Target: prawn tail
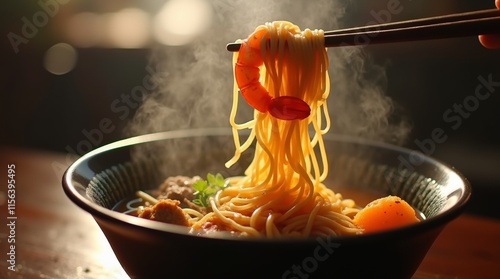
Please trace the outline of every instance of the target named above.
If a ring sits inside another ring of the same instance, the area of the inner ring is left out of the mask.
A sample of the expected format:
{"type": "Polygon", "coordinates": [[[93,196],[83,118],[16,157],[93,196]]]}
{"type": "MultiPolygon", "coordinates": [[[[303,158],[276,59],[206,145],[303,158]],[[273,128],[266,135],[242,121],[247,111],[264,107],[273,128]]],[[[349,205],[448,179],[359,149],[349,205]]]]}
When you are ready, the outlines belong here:
{"type": "Polygon", "coordinates": [[[307,118],[310,114],[311,110],[309,106],[306,102],[299,98],[291,96],[282,96],[274,98],[270,102],[268,108],[269,113],[274,117],[283,120],[301,120],[307,118]]]}

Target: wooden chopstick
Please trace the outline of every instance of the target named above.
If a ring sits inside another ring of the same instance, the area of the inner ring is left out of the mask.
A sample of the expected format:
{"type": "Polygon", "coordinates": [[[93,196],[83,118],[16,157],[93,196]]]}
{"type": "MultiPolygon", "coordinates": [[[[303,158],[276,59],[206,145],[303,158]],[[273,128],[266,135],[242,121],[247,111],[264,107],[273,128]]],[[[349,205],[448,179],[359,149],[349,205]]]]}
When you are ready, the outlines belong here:
{"type": "Polygon", "coordinates": [[[330,31],[325,31],[325,36],[342,34],[353,33],[368,31],[385,30],[417,26],[431,25],[436,24],[450,22],[455,22],[459,21],[493,17],[500,16],[500,10],[496,9],[486,9],[488,10],[483,10],[468,12],[444,15],[424,18],[408,20],[396,22],[385,23],[373,25],[364,26],[360,27],[348,28],[330,31]]]}
{"type": "MultiPolygon", "coordinates": [[[[496,9],[487,9],[478,11],[446,15],[404,21],[374,25],[342,29],[325,32],[325,47],[333,47],[387,43],[424,40],[472,36],[483,34],[500,33],[500,10],[496,9]]],[[[240,43],[231,43],[226,46],[228,51],[239,51],[240,43]]]]}

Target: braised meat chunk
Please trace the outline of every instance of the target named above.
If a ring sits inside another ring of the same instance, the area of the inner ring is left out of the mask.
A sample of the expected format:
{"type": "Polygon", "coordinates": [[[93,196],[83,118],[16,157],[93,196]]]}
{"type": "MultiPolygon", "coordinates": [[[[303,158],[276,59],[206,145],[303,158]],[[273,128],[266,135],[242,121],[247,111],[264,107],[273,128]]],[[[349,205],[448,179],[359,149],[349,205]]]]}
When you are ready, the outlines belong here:
{"type": "Polygon", "coordinates": [[[181,207],[189,207],[189,205],[185,204],[185,200],[193,201],[195,189],[192,187],[193,183],[201,179],[201,177],[197,176],[192,177],[182,176],[173,176],[167,178],[159,187],[157,191],[153,195],[157,197],[158,200],[164,199],[168,199],[177,200],[181,202],[181,207]]]}
{"type": "Polygon", "coordinates": [[[173,224],[185,226],[189,225],[187,218],[182,209],[179,207],[180,203],[178,200],[163,199],[153,206],[144,208],[138,212],[138,217],[158,221],[173,224]]]}

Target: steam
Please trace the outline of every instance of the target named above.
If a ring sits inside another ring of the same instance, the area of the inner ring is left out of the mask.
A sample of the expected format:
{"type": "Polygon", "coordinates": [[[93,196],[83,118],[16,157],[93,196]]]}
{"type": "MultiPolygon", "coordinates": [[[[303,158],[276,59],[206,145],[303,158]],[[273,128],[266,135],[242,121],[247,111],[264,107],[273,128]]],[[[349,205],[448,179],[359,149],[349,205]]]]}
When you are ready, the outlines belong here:
{"type": "MultiPolygon", "coordinates": [[[[148,95],[125,131],[129,136],[155,132],[190,128],[213,127],[229,127],[228,119],[232,101],[233,78],[232,73],[232,54],[225,50],[225,45],[236,40],[245,38],[259,25],[269,21],[286,20],[298,25],[301,29],[305,28],[331,30],[338,28],[345,11],[346,1],[340,0],[335,1],[327,0],[318,1],[300,0],[275,1],[261,0],[213,0],[214,13],[212,25],[206,32],[189,45],[181,47],[171,47],[159,46],[153,49],[150,61],[157,74],[152,79],[156,85],[155,90],[148,95]]],[[[395,117],[395,106],[392,101],[384,92],[386,80],[383,67],[374,64],[360,46],[329,49],[331,88],[329,106],[332,123],[332,132],[357,136],[394,143],[402,143],[409,131],[408,125],[395,117]]],[[[250,109],[241,113],[249,117],[251,113],[250,109]]]]}

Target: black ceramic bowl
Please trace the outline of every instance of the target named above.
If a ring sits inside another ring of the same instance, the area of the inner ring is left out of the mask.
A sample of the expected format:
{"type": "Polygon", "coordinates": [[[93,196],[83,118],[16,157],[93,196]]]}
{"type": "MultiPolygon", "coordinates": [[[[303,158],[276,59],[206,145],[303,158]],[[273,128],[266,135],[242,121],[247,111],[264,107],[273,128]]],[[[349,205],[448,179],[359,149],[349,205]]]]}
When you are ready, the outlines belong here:
{"type": "Polygon", "coordinates": [[[68,168],[63,178],[63,188],[68,197],[77,205],[92,215],[107,238],[119,261],[130,277],[136,278],[410,278],[414,274],[431,245],[443,228],[462,212],[470,196],[470,186],[467,180],[456,170],[421,153],[394,146],[341,136],[326,136],[326,146],[329,157],[330,175],[325,184],[346,198],[362,199],[394,195],[400,196],[426,216],[425,220],[417,224],[379,233],[356,236],[298,239],[273,239],[237,238],[225,236],[195,236],[182,227],[138,218],[111,210],[117,203],[140,189],[144,190],[156,188],[169,175],[201,175],[220,172],[226,177],[241,174],[252,158],[252,153],[242,157],[238,164],[227,170],[223,165],[234,153],[232,137],[228,129],[203,129],[199,130],[176,131],[140,136],[116,142],[97,149],[83,156],[68,168]]]}

